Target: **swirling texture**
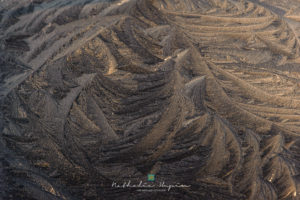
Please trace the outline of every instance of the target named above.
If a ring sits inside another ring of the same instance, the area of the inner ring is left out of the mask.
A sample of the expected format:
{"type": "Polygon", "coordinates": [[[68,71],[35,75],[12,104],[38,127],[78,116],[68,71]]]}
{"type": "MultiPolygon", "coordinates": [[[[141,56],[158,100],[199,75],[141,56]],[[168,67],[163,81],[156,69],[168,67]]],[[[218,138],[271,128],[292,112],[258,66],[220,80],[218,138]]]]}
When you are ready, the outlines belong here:
{"type": "Polygon", "coordinates": [[[294,30],[278,15],[261,4],[240,0],[159,0],[101,1],[30,1],[3,1],[1,13],[1,78],[0,82],[1,114],[0,166],[0,194],[7,199],[268,199],[299,199],[300,142],[299,55],[299,42],[294,30]],[[149,193],[111,187],[112,181],[121,181],[129,179],[133,181],[144,180],[148,173],[156,174],[158,181],[187,184],[191,188],[178,188],[165,193],[149,193]]]}

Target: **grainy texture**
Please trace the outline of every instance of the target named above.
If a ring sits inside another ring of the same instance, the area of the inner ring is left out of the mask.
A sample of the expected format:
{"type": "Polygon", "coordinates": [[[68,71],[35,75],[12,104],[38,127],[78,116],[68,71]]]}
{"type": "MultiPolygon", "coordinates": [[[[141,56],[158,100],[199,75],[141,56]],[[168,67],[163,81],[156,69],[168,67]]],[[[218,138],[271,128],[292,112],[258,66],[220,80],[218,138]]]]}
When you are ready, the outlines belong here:
{"type": "Polygon", "coordinates": [[[214,0],[129,0],[115,1],[80,0],[1,0],[0,8],[0,199],[127,199],[229,199],[252,199],[256,200],[299,199],[300,185],[299,171],[300,167],[300,65],[298,36],[300,3],[296,1],[214,0]],[[121,182],[129,179],[133,182],[143,181],[149,173],[168,183],[180,183],[192,186],[188,188],[175,188],[167,192],[141,192],[128,188],[123,189],[111,187],[113,181],[121,182]]]}

